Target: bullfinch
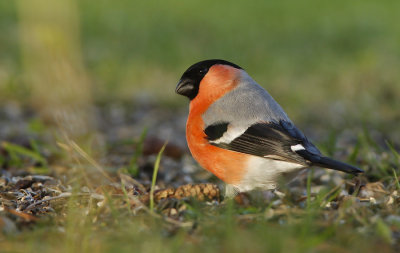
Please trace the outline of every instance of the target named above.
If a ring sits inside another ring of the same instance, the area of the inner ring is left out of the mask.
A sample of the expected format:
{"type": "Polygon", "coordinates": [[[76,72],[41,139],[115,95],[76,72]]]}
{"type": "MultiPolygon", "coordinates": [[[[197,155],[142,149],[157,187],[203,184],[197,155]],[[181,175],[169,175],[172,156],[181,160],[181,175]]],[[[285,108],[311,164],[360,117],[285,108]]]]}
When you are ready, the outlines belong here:
{"type": "Polygon", "coordinates": [[[211,172],[227,184],[226,194],[231,196],[239,192],[244,192],[256,189],[275,189],[280,177],[293,175],[305,168],[312,166],[317,166],[350,173],[355,175],[364,171],[356,167],[324,156],[320,152],[292,122],[281,107],[268,92],[255,82],[242,68],[235,64],[224,60],[213,59],[199,62],[189,67],[183,74],[176,88],[176,93],[185,96],[190,99],[189,113],[186,126],[186,137],[189,149],[195,160],[204,168],[211,172]]]}

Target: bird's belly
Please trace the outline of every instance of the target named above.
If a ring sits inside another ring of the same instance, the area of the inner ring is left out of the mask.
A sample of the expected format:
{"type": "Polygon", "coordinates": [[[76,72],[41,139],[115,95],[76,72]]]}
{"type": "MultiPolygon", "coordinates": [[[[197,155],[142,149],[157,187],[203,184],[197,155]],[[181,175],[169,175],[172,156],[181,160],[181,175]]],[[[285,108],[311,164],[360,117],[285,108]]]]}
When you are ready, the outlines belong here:
{"type": "Polygon", "coordinates": [[[233,186],[241,192],[245,191],[249,191],[257,188],[264,189],[275,189],[280,177],[300,171],[305,166],[299,164],[276,160],[253,156],[247,162],[246,166],[247,170],[244,176],[239,185],[233,186]]]}
{"type": "Polygon", "coordinates": [[[207,144],[198,142],[195,144],[189,144],[189,148],[193,156],[198,163],[204,168],[211,172],[226,183],[229,184],[240,184],[246,171],[246,164],[249,156],[248,155],[220,148],[207,144]]]}

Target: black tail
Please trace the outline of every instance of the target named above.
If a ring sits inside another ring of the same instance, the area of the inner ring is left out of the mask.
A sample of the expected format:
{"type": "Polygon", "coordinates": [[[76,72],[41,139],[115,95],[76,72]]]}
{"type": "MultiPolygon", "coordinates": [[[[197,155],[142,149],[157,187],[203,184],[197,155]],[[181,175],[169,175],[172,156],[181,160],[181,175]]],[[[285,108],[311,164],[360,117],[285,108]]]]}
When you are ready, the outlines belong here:
{"type": "Polygon", "coordinates": [[[364,171],[354,166],[347,164],[343,162],[339,161],[326,157],[321,156],[319,159],[319,162],[313,163],[318,166],[336,170],[341,171],[348,173],[354,174],[355,175],[359,173],[363,173],[364,171]]]}
{"type": "Polygon", "coordinates": [[[314,154],[311,153],[305,150],[300,150],[295,152],[297,153],[304,158],[309,161],[312,162],[312,165],[327,168],[344,172],[356,175],[359,173],[363,173],[364,171],[354,166],[347,164],[343,162],[339,161],[326,157],[314,154]]]}

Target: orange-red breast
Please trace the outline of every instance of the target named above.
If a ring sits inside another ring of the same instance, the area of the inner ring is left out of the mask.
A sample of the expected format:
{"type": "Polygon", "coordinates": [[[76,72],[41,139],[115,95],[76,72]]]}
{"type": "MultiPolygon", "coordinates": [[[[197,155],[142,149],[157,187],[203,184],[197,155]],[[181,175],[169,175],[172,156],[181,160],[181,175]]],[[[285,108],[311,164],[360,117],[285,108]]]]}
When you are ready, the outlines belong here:
{"type": "Polygon", "coordinates": [[[314,165],[354,174],[364,172],[353,166],[321,155],[319,151],[291,121],[281,107],[271,96],[267,91],[260,86],[239,66],[224,60],[215,59],[198,62],[187,69],[182,76],[176,88],[176,93],[190,98],[190,106],[186,129],[186,137],[189,148],[193,156],[199,163],[203,167],[228,184],[227,191],[229,195],[258,188],[265,189],[275,189],[280,177],[314,165]]]}

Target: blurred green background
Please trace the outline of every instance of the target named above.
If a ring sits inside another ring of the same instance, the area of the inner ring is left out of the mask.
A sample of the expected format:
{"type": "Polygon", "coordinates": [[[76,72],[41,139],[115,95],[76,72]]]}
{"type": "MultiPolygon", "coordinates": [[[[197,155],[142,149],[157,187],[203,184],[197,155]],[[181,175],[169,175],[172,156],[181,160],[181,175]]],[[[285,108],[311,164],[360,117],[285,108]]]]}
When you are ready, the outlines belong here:
{"type": "MultiPolygon", "coordinates": [[[[210,58],[221,58],[234,62],[243,68],[278,101],[300,128],[313,137],[326,153],[332,155],[337,141],[350,149],[343,156],[356,163],[359,155],[367,175],[375,181],[392,179],[392,168],[398,168],[398,154],[390,156],[384,141],[389,140],[397,150],[400,142],[400,24],[399,20],[400,0],[328,1],[309,0],[293,1],[286,0],[276,1],[186,1],[166,0],[162,1],[48,0],[0,1],[0,116],[3,108],[22,108],[30,113],[28,118],[34,122],[57,124],[72,138],[92,131],[96,115],[93,107],[116,103],[126,103],[129,111],[138,109],[131,104],[150,103],[170,109],[187,108],[187,100],[175,94],[175,86],[183,72],[193,63],[210,58]],[[336,140],[334,131],[341,131],[343,138],[336,140]],[[371,135],[375,142],[368,140],[371,135]],[[42,117],[37,122],[36,115],[42,117]]],[[[388,253],[390,244],[374,243],[379,234],[391,241],[389,226],[379,230],[371,220],[379,215],[365,215],[365,226],[370,225],[369,230],[346,223],[346,227],[335,226],[333,230],[320,226],[311,217],[293,227],[271,222],[261,222],[250,229],[242,229],[242,222],[232,229],[230,217],[216,216],[214,222],[206,223],[202,233],[209,236],[191,239],[190,232],[180,232],[177,237],[162,236],[157,223],[143,235],[142,221],[132,221],[131,216],[112,217],[118,226],[101,225],[101,231],[87,219],[85,224],[80,223],[83,217],[79,212],[68,216],[66,252],[76,252],[81,245],[75,245],[76,237],[81,240],[85,252],[97,251],[106,245],[111,249],[130,251],[132,242],[144,252],[177,252],[184,243],[197,241],[191,249],[193,252],[212,248],[216,250],[264,252],[268,247],[274,251],[307,252],[313,246],[331,237],[332,252],[341,252],[350,247],[363,252],[381,250],[388,253]],[[253,239],[258,243],[247,243],[253,239]]],[[[18,236],[10,244],[11,249],[29,247],[31,251],[59,249],[65,233],[56,225],[51,231],[57,231],[54,241],[44,223],[25,247],[18,236]]],[[[111,126],[102,126],[112,132],[118,122],[111,126]]],[[[354,217],[342,211],[342,216],[354,217]]],[[[368,211],[375,212],[373,208],[365,207],[368,211]]],[[[3,126],[0,118],[0,135],[3,126]]],[[[101,149],[104,144],[93,147],[101,149]]]]}
{"type": "MultiPolygon", "coordinates": [[[[400,74],[400,29],[398,19],[400,1],[319,1],[315,0],[295,1],[180,1],[88,1],[27,1],[0,1],[0,100],[31,101],[35,86],[27,72],[46,58],[49,65],[74,53],[77,59],[70,62],[82,64],[78,71],[84,74],[93,101],[128,100],[149,96],[155,100],[183,106],[186,101],[174,94],[175,83],[186,68],[197,61],[210,58],[223,58],[244,67],[254,79],[268,90],[294,118],[307,114],[324,112],[334,106],[367,121],[371,118],[382,121],[399,119],[400,74]],[[58,54],[39,37],[55,37],[52,45],[61,45],[58,54]],[[42,27],[36,30],[30,28],[35,24],[42,27]],[[54,30],[45,29],[53,25],[54,30]],[[45,43],[39,51],[40,43],[45,43]]],[[[52,86],[62,85],[67,86],[69,82],[53,82],[52,86]]],[[[46,92],[43,97],[52,95],[46,92]]],[[[43,71],[45,77],[49,72],[43,71]]],[[[54,67],[51,72],[58,71],[54,67]]]]}

